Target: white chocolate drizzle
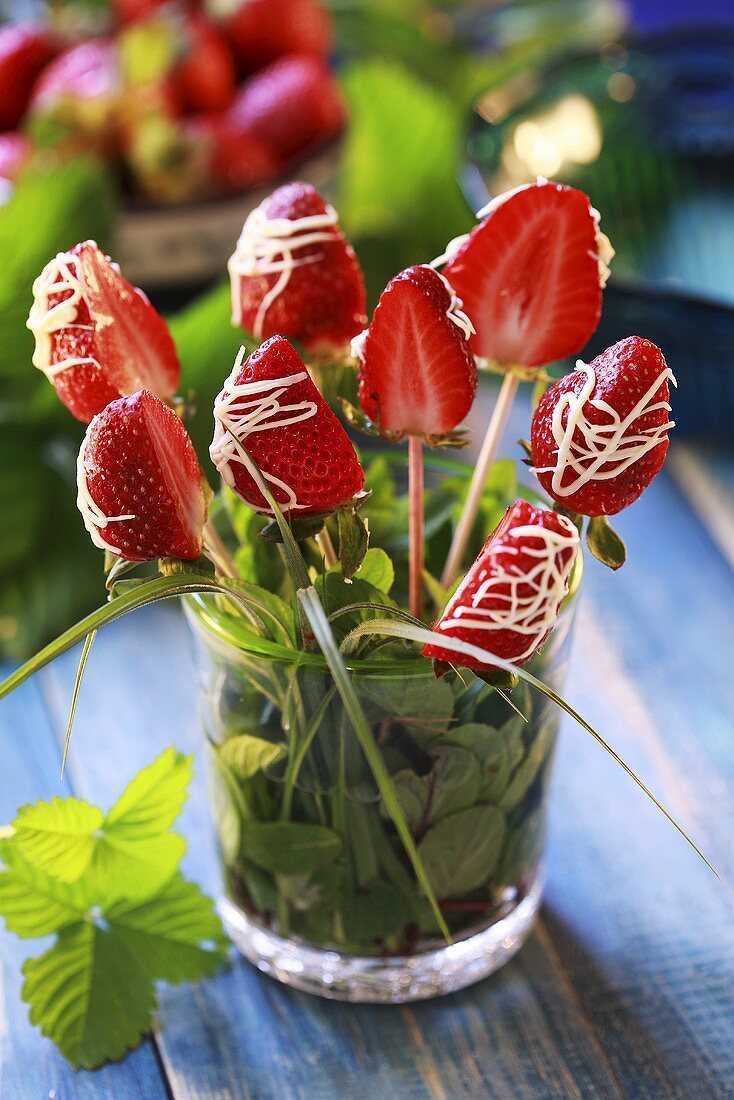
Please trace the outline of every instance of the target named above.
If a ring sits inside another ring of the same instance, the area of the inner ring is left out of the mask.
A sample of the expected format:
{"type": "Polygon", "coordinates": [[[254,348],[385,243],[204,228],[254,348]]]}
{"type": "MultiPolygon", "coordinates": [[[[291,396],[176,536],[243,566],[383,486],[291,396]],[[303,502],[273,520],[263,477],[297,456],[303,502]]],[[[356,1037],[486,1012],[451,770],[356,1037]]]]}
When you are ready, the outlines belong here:
{"type": "Polygon", "coordinates": [[[608,236],[601,231],[600,224],[601,216],[598,210],[591,208],[591,213],[595,223],[596,243],[597,249],[594,257],[598,263],[599,277],[599,284],[601,288],[605,288],[611,274],[611,262],[616,253],[608,236]]]}
{"type": "Polygon", "coordinates": [[[460,329],[464,337],[467,341],[476,333],[476,329],[468,316],[463,310],[463,302],[461,298],[457,296],[453,288],[446,277],[440,272],[436,271],[436,273],[443,283],[450,295],[450,302],[446,312],[447,318],[460,329]]]}
{"type": "Polygon", "coordinates": [[[110,538],[103,539],[99,532],[112,523],[136,520],[137,516],[133,514],[114,516],[106,516],[91,496],[88,485],[84,463],[86,448],[97,416],[89,424],[80,448],[77,460],[77,505],[82,516],[85,526],[95,546],[103,550],[110,549],[116,551],[120,550],[110,538]]]}
{"type": "MultiPolygon", "coordinates": [[[[282,428],[305,421],[317,414],[317,404],[311,400],[290,404],[282,404],[280,400],[289,388],[310,378],[306,371],[278,378],[235,384],[234,380],[242,364],[247,349],[242,346],[231,373],[214,404],[215,431],[209,454],[225,483],[237,493],[233,465],[238,464],[244,467],[259,487],[261,477],[286,495],[286,501],[280,505],[284,512],[295,511],[307,506],[298,502],[295,491],[282,480],[267,472],[259,470],[245,447],[248,437],[257,433],[282,428]]],[[[259,506],[247,501],[256,511],[270,513],[269,506],[259,506]]]]}
{"type": "MultiPolygon", "coordinates": [[[[511,529],[508,534],[518,539],[536,539],[542,542],[541,546],[522,546],[522,554],[538,560],[527,572],[516,566],[500,567],[496,561],[488,565],[491,573],[480,585],[469,602],[453,609],[452,617],[441,621],[439,630],[464,629],[488,632],[509,631],[528,637],[528,646],[510,659],[518,664],[529,658],[556,622],[558,608],[567,591],[568,579],[579,542],[579,534],[573,523],[566,517],[558,515],[558,519],[566,533],[559,532],[540,525],[520,525],[511,529]],[[500,607],[482,607],[486,600],[498,601],[500,607]]],[[[504,555],[519,555],[519,547],[502,546],[497,549],[504,555]]]]}
{"type": "Polygon", "coordinates": [[[51,381],[63,371],[79,366],[93,366],[101,369],[99,362],[93,357],[69,357],[57,363],[51,363],[53,334],[62,330],[94,331],[94,325],[77,323],[78,307],[81,302],[87,303],[85,286],[77,274],[77,259],[71,253],[58,253],[44,268],[33,284],[34,299],[26,325],[35,336],[35,347],[32,359],[33,365],[44,373],[51,381]],[[67,296],[52,307],[48,306],[50,294],[69,292],[67,296]]]}
{"type": "Polygon", "coordinates": [[[339,218],[333,207],[327,205],[326,212],[295,219],[269,218],[262,203],[248,214],[234,253],[227,264],[231,282],[232,321],[235,326],[241,325],[242,313],[240,278],[278,274],[279,278],[264,296],[259,306],[253,327],[253,334],[257,340],[262,340],[264,320],[269,309],[286,288],[296,268],[318,262],[324,257],[322,253],[299,257],[294,256],[298,251],[315,244],[330,242],[339,238],[338,226],[339,218]]]}
{"type": "Polygon", "coordinates": [[[591,481],[603,481],[616,478],[666,439],[676,422],[669,420],[630,434],[629,429],[639,417],[659,411],[670,412],[672,406],[666,401],[653,401],[666,379],[677,385],[675,378],[669,367],[664,369],[626,417],[622,418],[608,402],[590,398],[597,384],[593,367],[578,359],[576,368],[587,376],[579,394],[569,391],[562,394],[553,411],[551,426],[557,449],[557,459],[554,466],[534,469],[535,473],[552,473],[551,485],[554,496],[570,496],[591,481]],[[590,422],[584,413],[587,405],[608,415],[608,423],[600,424],[590,422]],[[576,475],[564,486],[563,481],[567,470],[576,475]],[[565,428],[562,417],[567,408],[568,412],[565,428]],[[575,440],[578,432],[582,440],[575,440]]]}

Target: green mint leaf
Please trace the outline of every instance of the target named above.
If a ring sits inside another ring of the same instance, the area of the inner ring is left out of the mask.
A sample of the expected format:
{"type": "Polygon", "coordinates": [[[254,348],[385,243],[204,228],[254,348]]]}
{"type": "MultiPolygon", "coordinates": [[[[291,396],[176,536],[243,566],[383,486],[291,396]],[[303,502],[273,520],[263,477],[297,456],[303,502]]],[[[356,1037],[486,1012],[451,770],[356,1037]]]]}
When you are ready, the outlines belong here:
{"type": "Polygon", "coordinates": [[[21,807],[14,823],[14,844],[23,857],[40,870],[51,874],[61,882],[73,882],[83,874],[91,861],[96,843],[96,835],[101,828],[104,820],[102,813],[98,808],[80,799],[55,797],[51,802],[40,801],[35,804],[21,807]]]}
{"type": "Polygon", "coordinates": [[[10,839],[0,843],[0,859],[4,867],[0,874],[0,914],[4,918],[9,931],[22,938],[39,938],[57,931],[79,920],[81,915],[88,909],[90,902],[86,889],[78,883],[71,885],[60,883],[35,867],[24,859],[10,839]]]}
{"type": "Polygon", "coordinates": [[[286,751],[285,746],[248,734],[243,734],[226,739],[218,748],[217,752],[220,760],[242,781],[246,781],[284,756],[286,751]]]}
{"type": "Polygon", "coordinates": [[[347,580],[353,578],[363,562],[368,549],[369,537],[367,527],[355,510],[341,507],[337,512],[339,547],[339,560],[341,564],[342,574],[347,580]]]}
{"type": "Polygon", "coordinates": [[[625,563],[627,555],[625,544],[618,534],[613,530],[606,516],[590,517],[587,525],[586,540],[590,551],[595,558],[613,570],[620,568],[625,563]]]}
{"type": "Polygon", "coordinates": [[[472,805],[479,796],[480,774],[476,758],[472,752],[460,747],[448,746],[440,746],[429,751],[434,763],[427,775],[419,775],[408,769],[398,772],[393,779],[394,787],[407,821],[413,831],[423,832],[429,825],[449,815],[472,805]]]}
{"type": "Polygon", "coordinates": [[[418,847],[427,875],[436,894],[441,899],[460,897],[478,888],[491,878],[499,861],[503,849],[506,831],[505,817],[501,810],[489,805],[477,805],[445,818],[428,830],[418,847]]]}
{"type": "Polygon", "coordinates": [[[140,903],[119,902],[61,930],[55,945],[41,956],[25,962],[23,996],[30,1006],[30,1018],[55,1045],[75,1067],[94,1068],[109,1060],[118,1059],[151,1030],[156,981],[181,982],[211,976],[226,961],[225,940],[211,901],[202,895],[198,888],[177,875],[159,895],[140,903]]]}
{"type": "Polygon", "coordinates": [[[298,875],[311,873],[335,859],[341,850],[342,844],[340,837],[331,830],[321,826],[286,822],[248,822],[243,825],[241,848],[243,855],[259,866],[276,874],[287,875],[298,875]]]}

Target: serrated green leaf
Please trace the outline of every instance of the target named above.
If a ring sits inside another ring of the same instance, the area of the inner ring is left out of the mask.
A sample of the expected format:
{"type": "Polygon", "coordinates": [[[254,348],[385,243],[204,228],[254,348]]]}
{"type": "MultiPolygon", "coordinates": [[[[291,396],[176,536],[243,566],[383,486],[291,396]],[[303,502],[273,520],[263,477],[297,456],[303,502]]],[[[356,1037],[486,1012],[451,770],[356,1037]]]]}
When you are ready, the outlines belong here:
{"type": "Polygon", "coordinates": [[[248,734],[242,734],[227,739],[218,746],[217,751],[220,760],[242,780],[246,781],[257,773],[283,757],[286,751],[285,746],[248,734]]]}
{"type": "Polygon", "coordinates": [[[434,764],[426,775],[419,775],[407,769],[394,775],[393,780],[397,795],[411,829],[423,831],[431,824],[474,803],[478,799],[480,783],[480,767],[476,756],[462,747],[441,745],[430,751],[434,764]]]}
{"type": "Polygon", "coordinates": [[[221,926],[210,902],[194,885],[177,876],[160,895],[137,905],[121,902],[93,920],[86,920],[62,929],[53,948],[24,964],[23,998],[30,1004],[30,1018],[73,1065],[89,1069],[121,1057],[150,1030],[155,1002],[155,981],[181,982],[212,975],[226,960],[221,926]]]}
{"type": "Polygon", "coordinates": [[[625,563],[627,555],[625,544],[618,534],[612,528],[606,516],[599,516],[589,518],[586,533],[586,541],[592,555],[603,564],[613,570],[617,570],[625,563]]]}
{"type": "Polygon", "coordinates": [[[128,839],[143,838],[170,828],[180,813],[192,775],[192,758],[170,747],[161,753],[153,763],[138,773],[106,815],[104,825],[105,830],[109,831],[113,827],[120,835],[123,831],[128,839]]]}
{"type": "Polygon", "coordinates": [[[440,899],[460,897],[482,886],[494,873],[502,852],[506,827],[504,814],[495,806],[477,805],[445,818],[428,830],[419,845],[419,852],[434,890],[440,899]]]}
{"type": "Polygon", "coordinates": [[[481,771],[480,789],[478,797],[480,801],[496,804],[507,787],[511,776],[524,754],[522,732],[525,724],[521,718],[512,718],[498,729],[480,724],[468,724],[451,730],[442,737],[442,742],[457,745],[472,751],[479,760],[481,771]]]}
{"type": "Polygon", "coordinates": [[[276,874],[285,875],[308,874],[329,863],[339,855],[342,845],[340,837],[331,830],[321,826],[286,822],[247,822],[242,825],[241,848],[244,856],[259,866],[276,874]]]}
{"type": "Polygon", "coordinates": [[[49,802],[42,801],[21,807],[13,824],[15,832],[13,842],[23,857],[41,871],[51,874],[61,882],[72,882],[79,878],[89,866],[96,843],[96,832],[101,829],[104,820],[102,811],[81,799],[56,797],[49,802]]]}
{"type": "Polygon", "coordinates": [[[4,867],[0,874],[0,914],[4,918],[9,931],[23,938],[37,938],[45,936],[77,921],[90,905],[90,899],[84,886],[78,883],[71,885],[59,883],[24,859],[9,840],[0,843],[0,859],[4,867]]]}

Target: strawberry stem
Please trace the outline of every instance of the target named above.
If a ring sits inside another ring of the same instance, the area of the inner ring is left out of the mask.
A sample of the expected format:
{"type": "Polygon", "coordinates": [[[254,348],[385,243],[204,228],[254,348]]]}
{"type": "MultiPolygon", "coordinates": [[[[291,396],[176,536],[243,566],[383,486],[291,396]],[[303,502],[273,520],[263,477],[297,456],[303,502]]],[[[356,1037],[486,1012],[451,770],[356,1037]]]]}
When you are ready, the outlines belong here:
{"type": "Polygon", "coordinates": [[[411,435],[408,440],[409,453],[409,606],[411,615],[418,619],[422,619],[423,611],[424,526],[424,478],[423,445],[420,437],[411,435]]]}
{"type": "Polygon", "coordinates": [[[239,576],[235,563],[211,520],[208,520],[204,527],[204,546],[211,558],[219,574],[224,577],[235,578],[239,576]]]}
{"type": "Polygon", "coordinates": [[[474,471],[464,507],[457,525],[441,579],[441,583],[444,589],[450,588],[460,571],[465,552],[475,521],[488,476],[497,454],[498,448],[518,389],[520,378],[513,372],[507,372],[504,377],[495,407],[493,411],[474,471]]]}
{"type": "Polygon", "coordinates": [[[332,568],[338,564],[338,558],[329,531],[325,525],[315,536],[315,541],[323,557],[325,566],[327,570],[332,568]]]}

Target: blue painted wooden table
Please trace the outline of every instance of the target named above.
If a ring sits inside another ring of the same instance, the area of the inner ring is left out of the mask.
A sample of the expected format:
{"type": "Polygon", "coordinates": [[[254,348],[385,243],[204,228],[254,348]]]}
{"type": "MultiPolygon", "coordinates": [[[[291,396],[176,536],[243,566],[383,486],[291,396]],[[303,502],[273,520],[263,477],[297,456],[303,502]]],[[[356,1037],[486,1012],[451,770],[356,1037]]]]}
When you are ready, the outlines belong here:
{"type": "MultiPolygon", "coordinates": [[[[438,1001],[401,1008],[332,1004],[279,986],[237,958],[216,980],[163,992],[155,1035],[121,1064],[75,1074],[29,1024],[19,993],[19,968],[28,946],[0,932],[0,1097],[4,1100],[101,1098],[198,1100],[365,1097],[424,1098],[697,1098],[734,1096],[734,850],[734,459],[679,444],[665,472],[618,526],[629,543],[631,562],[614,578],[594,563],[589,564],[567,696],[614,745],[700,843],[720,872],[718,881],[606,755],[582,731],[565,722],[555,779],[545,909],[525,949],[504,970],[473,989],[438,1001]]],[[[9,821],[20,802],[72,791],[103,803],[115,796],[123,782],[170,742],[198,754],[195,677],[190,639],[178,609],[166,605],[125,618],[99,636],[84,683],[66,780],[59,780],[60,743],[77,656],[70,653],[0,705],[0,821],[9,821]]],[[[218,878],[200,768],[182,822],[188,841],[187,870],[212,891],[218,878]]]]}

